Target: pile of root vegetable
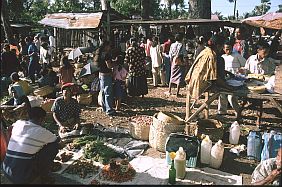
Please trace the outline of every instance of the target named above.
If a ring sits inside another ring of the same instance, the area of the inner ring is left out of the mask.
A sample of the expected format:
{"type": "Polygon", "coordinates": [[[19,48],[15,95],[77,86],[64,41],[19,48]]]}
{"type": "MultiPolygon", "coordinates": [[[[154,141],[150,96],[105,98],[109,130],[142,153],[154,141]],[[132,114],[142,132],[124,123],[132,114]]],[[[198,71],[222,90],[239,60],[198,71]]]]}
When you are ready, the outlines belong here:
{"type": "Polygon", "coordinates": [[[128,166],[128,170],[126,172],[122,172],[120,164],[116,164],[113,168],[112,164],[109,164],[104,166],[101,173],[101,177],[105,180],[116,182],[120,183],[129,181],[133,179],[135,177],[136,173],[135,169],[129,164],[128,166]]]}
{"type": "Polygon", "coordinates": [[[91,176],[98,172],[99,170],[99,166],[95,166],[92,162],[87,160],[81,159],[76,161],[71,165],[67,168],[65,172],[70,174],[74,174],[78,175],[82,178],[85,178],[90,175],[91,176]]]}
{"type": "Polygon", "coordinates": [[[153,119],[152,116],[142,115],[135,115],[137,116],[130,117],[129,120],[130,121],[133,123],[134,123],[145,126],[149,126],[153,123],[153,119]]]}

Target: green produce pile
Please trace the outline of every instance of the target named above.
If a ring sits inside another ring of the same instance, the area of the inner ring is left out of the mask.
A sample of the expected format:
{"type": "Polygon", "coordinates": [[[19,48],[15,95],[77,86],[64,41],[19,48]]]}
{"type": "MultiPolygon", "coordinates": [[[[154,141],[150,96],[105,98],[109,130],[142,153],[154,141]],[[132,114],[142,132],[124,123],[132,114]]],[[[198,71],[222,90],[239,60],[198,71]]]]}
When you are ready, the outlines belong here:
{"type": "Polygon", "coordinates": [[[86,144],[84,148],[84,154],[85,158],[90,159],[92,159],[105,165],[106,164],[108,164],[111,158],[116,158],[120,156],[119,153],[118,153],[109,147],[105,145],[104,144],[104,143],[98,140],[99,141],[93,141],[86,144]]]}

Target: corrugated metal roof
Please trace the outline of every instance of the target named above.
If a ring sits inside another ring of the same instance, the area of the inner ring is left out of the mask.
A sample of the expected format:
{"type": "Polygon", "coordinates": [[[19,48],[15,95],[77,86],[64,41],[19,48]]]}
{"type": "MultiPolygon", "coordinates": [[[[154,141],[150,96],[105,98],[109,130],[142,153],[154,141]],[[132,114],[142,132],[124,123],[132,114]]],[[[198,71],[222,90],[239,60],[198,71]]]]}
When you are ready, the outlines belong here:
{"type": "Polygon", "coordinates": [[[103,14],[103,12],[98,12],[94,13],[61,13],[47,14],[44,19],[43,19],[38,23],[45,25],[54,27],[58,28],[71,29],[94,29],[99,27],[103,14]]]}

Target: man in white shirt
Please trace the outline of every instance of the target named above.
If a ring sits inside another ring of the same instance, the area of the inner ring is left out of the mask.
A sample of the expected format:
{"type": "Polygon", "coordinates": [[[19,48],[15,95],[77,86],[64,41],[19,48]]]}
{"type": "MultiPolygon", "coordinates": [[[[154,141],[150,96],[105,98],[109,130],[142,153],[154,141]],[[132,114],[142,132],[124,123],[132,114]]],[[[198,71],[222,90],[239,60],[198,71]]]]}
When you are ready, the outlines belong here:
{"type": "Polygon", "coordinates": [[[274,74],[274,73],[276,66],[275,62],[268,57],[267,57],[269,53],[270,47],[268,43],[264,41],[260,41],[257,45],[257,54],[250,56],[247,60],[245,66],[246,74],[250,74],[248,73],[255,74],[270,75],[274,74]]]}
{"type": "Polygon", "coordinates": [[[32,107],[29,112],[29,120],[19,120],[14,123],[5,158],[3,162],[2,167],[4,174],[12,183],[17,184],[28,184],[33,183],[36,181],[39,183],[43,183],[52,180],[49,175],[53,161],[56,156],[58,152],[59,146],[59,140],[56,135],[51,132],[43,127],[45,116],[46,118],[46,112],[40,107],[32,107]]]}

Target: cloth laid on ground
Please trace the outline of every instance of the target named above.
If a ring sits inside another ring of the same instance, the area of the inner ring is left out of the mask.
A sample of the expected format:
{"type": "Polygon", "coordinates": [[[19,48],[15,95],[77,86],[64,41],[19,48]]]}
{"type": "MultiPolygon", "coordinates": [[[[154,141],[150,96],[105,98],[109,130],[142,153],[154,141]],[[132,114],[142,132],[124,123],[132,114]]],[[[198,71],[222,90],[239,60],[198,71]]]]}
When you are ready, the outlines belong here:
{"type": "Polygon", "coordinates": [[[128,130],[124,128],[116,127],[111,127],[107,128],[102,125],[98,123],[96,125],[95,123],[93,130],[92,129],[92,134],[107,138],[106,141],[106,145],[113,149],[117,152],[121,154],[125,154],[130,159],[132,159],[138,155],[141,155],[149,146],[149,142],[145,141],[134,140],[130,135],[128,130]]]}
{"type": "Polygon", "coordinates": [[[188,94],[194,99],[198,99],[199,97],[204,91],[206,89],[210,86],[208,81],[215,80],[217,79],[217,73],[216,54],[208,47],[206,47],[197,57],[191,67],[188,73],[185,78],[185,79],[188,84],[188,94]]]}
{"type": "MultiPolygon", "coordinates": [[[[129,184],[140,185],[168,185],[169,166],[166,165],[166,159],[154,158],[147,156],[138,156],[137,158],[133,159],[130,163],[136,171],[136,175],[132,181],[128,181],[123,183],[115,183],[107,181],[101,181],[109,184],[118,184],[125,185],[129,184]]],[[[210,184],[217,185],[242,185],[242,176],[235,175],[217,170],[210,168],[207,167],[203,168],[186,168],[186,177],[182,180],[176,178],[176,185],[212,185],[210,184]]]]}

